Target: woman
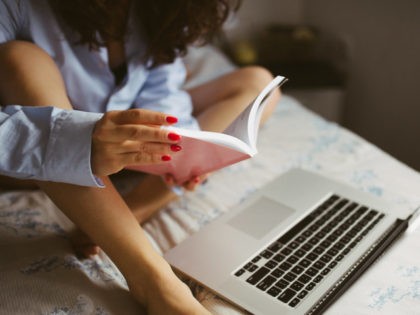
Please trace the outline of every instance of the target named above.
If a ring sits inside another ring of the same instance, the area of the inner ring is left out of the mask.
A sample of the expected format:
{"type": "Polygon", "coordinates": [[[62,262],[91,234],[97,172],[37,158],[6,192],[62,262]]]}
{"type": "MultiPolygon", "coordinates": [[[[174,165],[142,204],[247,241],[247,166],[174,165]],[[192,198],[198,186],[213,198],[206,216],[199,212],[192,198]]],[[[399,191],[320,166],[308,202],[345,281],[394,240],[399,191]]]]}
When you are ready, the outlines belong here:
{"type": "MultiPolygon", "coordinates": [[[[156,163],[171,160],[171,155],[182,149],[178,144],[179,136],[158,127],[176,123],[184,127],[222,131],[273,77],[262,68],[245,68],[188,91],[179,89],[185,77],[185,70],[180,59],[190,44],[208,41],[220,28],[229,13],[237,4],[229,0],[104,0],[79,0],[75,1],[45,0],[0,0],[0,170],[2,186],[35,184],[48,194],[54,202],[88,237],[84,244],[79,244],[85,255],[94,254],[99,250],[92,244],[98,244],[116,264],[126,278],[132,294],[152,314],[207,314],[206,310],[194,299],[189,290],[174,274],[166,262],[153,250],[139,224],[176,196],[167,184],[160,177],[149,176],[124,197],[115,190],[108,176],[133,163],[156,163]]],[[[182,186],[191,191],[203,178],[192,178],[182,186]]],[[[267,108],[263,120],[267,118],[279,98],[276,94],[267,108]]]]}

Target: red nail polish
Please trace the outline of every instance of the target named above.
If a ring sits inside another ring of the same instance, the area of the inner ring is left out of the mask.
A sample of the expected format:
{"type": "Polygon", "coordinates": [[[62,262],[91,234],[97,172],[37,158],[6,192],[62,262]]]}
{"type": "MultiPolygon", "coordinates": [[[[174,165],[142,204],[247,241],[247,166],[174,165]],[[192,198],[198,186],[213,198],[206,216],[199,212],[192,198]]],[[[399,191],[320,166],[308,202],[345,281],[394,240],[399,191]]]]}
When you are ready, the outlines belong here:
{"type": "Polygon", "coordinates": [[[171,124],[177,123],[178,121],[178,119],[176,117],[172,116],[167,116],[166,119],[167,122],[171,124]]]}
{"type": "Polygon", "coordinates": [[[196,182],[196,184],[200,182],[200,178],[199,177],[195,177],[193,180],[195,184],[196,182]]]}
{"type": "Polygon", "coordinates": [[[173,141],[177,141],[181,139],[181,137],[177,134],[173,133],[169,133],[168,136],[169,139],[173,141]]]}
{"type": "Polygon", "coordinates": [[[174,144],[170,146],[171,150],[172,151],[177,152],[181,150],[182,148],[181,146],[174,144]]]}
{"type": "Polygon", "coordinates": [[[163,155],[161,158],[162,161],[170,161],[171,160],[171,156],[167,155],[163,155]]]}

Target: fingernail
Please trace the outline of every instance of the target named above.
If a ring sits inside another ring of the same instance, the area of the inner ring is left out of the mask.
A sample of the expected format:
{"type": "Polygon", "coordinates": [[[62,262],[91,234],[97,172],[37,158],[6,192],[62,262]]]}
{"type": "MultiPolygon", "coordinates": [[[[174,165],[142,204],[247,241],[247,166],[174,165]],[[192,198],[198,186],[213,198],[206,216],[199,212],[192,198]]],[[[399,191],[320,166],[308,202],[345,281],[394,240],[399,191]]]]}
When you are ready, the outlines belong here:
{"type": "Polygon", "coordinates": [[[176,117],[172,116],[167,116],[166,119],[167,122],[171,124],[177,123],[178,121],[178,119],[176,117]]]}
{"type": "Polygon", "coordinates": [[[171,160],[171,156],[169,155],[163,155],[161,158],[162,161],[170,161],[171,160]]]}
{"type": "Polygon", "coordinates": [[[170,146],[171,151],[177,152],[181,150],[182,148],[181,146],[174,144],[170,146]]]}
{"type": "Polygon", "coordinates": [[[198,177],[196,177],[193,179],[194,183],[199,183],[200,182],[200,178],[198,177]]]}
{"type": "Polygon", "coordinates": [[[173,141],[177,141],[181,139],[181,137],[177,134],[173,133],[169,133],[168,135],[168,139],[172,140],[173,141]]]}

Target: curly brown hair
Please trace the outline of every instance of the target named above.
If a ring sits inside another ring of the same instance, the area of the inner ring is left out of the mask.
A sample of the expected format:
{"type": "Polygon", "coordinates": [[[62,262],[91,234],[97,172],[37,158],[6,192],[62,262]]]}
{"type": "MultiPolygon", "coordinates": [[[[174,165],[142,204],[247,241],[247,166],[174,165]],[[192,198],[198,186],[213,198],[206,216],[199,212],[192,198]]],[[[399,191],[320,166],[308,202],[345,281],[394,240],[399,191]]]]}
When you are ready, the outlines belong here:
{"type": "MultiPolygon", "coordinates": [[[[131,0],[136,2],[137,14],[147,48],[145,55],[145,60],[151,59],[153,66],[171,62],[177,57],[185,54],[189,45],[199,42],[205,44],[221,31],[223,24],[230,12],[239,9],[241,0],[131,0]]],[[[70,1],[54,0],[49,0],[55,14],[79,35],[79,44],[88,44],[90,48],[95,49],[106,44],[110,40],[124,40],[126,33],[126,25],[117,22],[124,18],[125,13],[121,4],[122,0],[74,0],[70,1]]]]}

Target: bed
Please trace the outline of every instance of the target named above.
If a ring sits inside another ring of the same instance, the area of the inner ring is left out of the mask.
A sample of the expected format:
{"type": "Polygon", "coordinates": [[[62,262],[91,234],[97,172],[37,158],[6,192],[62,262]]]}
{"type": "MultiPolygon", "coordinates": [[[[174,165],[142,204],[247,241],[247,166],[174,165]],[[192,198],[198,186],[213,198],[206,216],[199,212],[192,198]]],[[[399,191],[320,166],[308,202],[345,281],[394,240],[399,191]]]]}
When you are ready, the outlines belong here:
{"type": "MultiPolygon", "coordinates": [[[[273,116],[261,130],[258,143],[259,153],[255,158],[242,162],[214,173],[205,184],[192,193],[188,193],[162,210],[143,226],[157,251],[163,253],[239,203],[250,193],[289,169],[297,167],[321,173],[377,196],[397,206],[406,213],[415,209],[420,205],[420,174],[343,127],[325,120],[307,109],[294,99],[284,94],[273,116]]],[[[44,314],[48,315],[81,314],[143,314],[143,310],[129,294],[125,280],[115,266],[103,253],[91,259],[78,259],[72,250],[66,233],[73,225],[52,203],[41,191],[10,191],[0,193],[0,314],[44,314]]],[[[420,314],[420,252],[418,242],[420,232],[413,228],[379,261],[328,310],[327,314],[420,314]]],[[[212,46],[191,50],[185,60],[190,71],[187,88],[234,69],[233,65],[212,46]]],[[[185,279],[199,301],[214,314],[244,314],[244,312],[189,280],[185,279]]]]}

